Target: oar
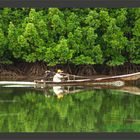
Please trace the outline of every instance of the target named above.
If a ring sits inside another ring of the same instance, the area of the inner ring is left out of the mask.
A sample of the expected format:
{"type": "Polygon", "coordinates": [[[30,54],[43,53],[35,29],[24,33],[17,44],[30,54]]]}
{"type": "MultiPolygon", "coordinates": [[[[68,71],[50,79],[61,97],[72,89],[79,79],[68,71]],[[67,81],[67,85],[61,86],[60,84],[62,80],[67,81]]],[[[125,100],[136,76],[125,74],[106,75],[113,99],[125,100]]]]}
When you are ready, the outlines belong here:
{"type": "Polygon", "coordinates": [[[91,78],[83,76],[74,75],[66,73],[62,73],[62,75],[71,76],[75,78],[77,77],[78,78],[82,78],[89,79],[89,80],[93,78],[91,78]]]}

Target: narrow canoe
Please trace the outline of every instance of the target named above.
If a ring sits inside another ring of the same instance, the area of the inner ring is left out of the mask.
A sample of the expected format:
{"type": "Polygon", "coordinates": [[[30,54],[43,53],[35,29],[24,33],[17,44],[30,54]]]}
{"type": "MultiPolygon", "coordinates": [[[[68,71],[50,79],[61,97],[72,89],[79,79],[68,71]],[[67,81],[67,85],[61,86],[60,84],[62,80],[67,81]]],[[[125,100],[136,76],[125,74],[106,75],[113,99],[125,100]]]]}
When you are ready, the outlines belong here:
{"type": "Polygon", "coordinates": [[[84,85],[82,86],[89,85],[98,85],[96,84],[103,85],[110,85],[119,86],[123,86],[125,82],[130,81],[132,81],[140,79],[140,72],[138,72],[136,73],[123,75],[115,76],[106,77],[102,78],[88,79],[72,80],[68,80],[60,82],[47,81],[35,80],[34,82],[37,84],[52,85],[71,85],[69,86],[76,85],[82,85],[80,86],[84,85]]]}
{"type": "Polygon", "coordinates": [[[132,81],[140,79],[140,72],[136,72],[138,73],[127,74],[125,75],[113,76],[101,78],[96,78],[95,81],[114,81],[118,80],[123,81],[132,81]]]}

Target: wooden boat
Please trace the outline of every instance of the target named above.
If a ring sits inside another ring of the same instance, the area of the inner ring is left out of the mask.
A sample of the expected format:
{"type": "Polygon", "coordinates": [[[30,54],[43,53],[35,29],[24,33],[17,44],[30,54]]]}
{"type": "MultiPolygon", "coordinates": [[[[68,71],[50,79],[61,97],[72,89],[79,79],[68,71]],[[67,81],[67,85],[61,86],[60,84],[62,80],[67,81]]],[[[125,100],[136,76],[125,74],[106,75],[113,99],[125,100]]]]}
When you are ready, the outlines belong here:
{"type": "MultiPolygon", "coordinates": [[[[122,86],[126,83],[124,82],[131,81],[132,81],[140,79],[140,72],[137,72],[137,73],[122,75],[117,76],[113,76],[101,78],[90,79],[86,78],[77,80],[68,80],[60,82],[46,81],[39,80],[35,80],[34,82],[39,85],[40,84],[45,86],[46,85],[52,85],[52,86],[56,85],[69,86],[67,85],[71,86],[76,85],[86,86],[101,85],[105,85],[118,86],[122,86]]],[[[80,77],[82,76],[68,75],[71,76],[80,77]]]]}
{"type": "Polygon", "coordinates": [[[123,82],[128,81],[132,81],[140,79],[140,72],[136,72],[138,73],[129,74],[116,76],[107,77],[103,78],[98,78],[94,80],[99,81],[105,81],[103,82],[108,81],[115,81],[113,80],[117,81],[115,80],[125,81],[123,82]]]}

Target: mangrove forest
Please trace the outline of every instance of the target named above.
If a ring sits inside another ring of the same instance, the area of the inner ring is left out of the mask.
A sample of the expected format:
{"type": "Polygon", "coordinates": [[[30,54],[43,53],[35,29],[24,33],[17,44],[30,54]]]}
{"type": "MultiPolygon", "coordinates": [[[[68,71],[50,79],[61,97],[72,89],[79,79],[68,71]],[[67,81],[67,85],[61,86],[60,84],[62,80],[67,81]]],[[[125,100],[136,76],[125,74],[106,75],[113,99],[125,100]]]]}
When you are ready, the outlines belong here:
{"type": "Polygon", "coordinates": [[[62,68],[67,72],[81,75],[83,74],[87,75],[102,74],[120,74],[136,72],[140,70],[140,8],[1,8],[0,11],[0,75],[3,76],[9,75],[13,76],[24,75],[42,75],[46,69],[51,69],[62,68]]]}

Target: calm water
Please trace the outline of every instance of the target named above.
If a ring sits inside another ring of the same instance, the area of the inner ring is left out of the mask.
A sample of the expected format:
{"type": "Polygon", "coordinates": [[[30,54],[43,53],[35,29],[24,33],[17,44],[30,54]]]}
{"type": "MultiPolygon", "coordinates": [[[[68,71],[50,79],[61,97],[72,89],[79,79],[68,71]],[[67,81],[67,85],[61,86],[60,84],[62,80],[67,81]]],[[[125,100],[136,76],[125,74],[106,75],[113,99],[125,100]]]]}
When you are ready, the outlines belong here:
{"type": "Polygon", "coordinates": [[[53,88],[49,88],[45,90],[40,88],[37,89],[33,87],[0,87],[0,132],[140,132],[140,98],[139,91],[140,83],[132,86],[137,86],[137,88],[135,87],[131,93],[130,88],[126,88],[130,91],[123,90],[123,91],[107,89],[95,89],[92,87],[63,87],[71,94],[66,94],[60,99],[54,94],[53,88]],[[133,94],[135,90],[137,93],[133,94]]]}

